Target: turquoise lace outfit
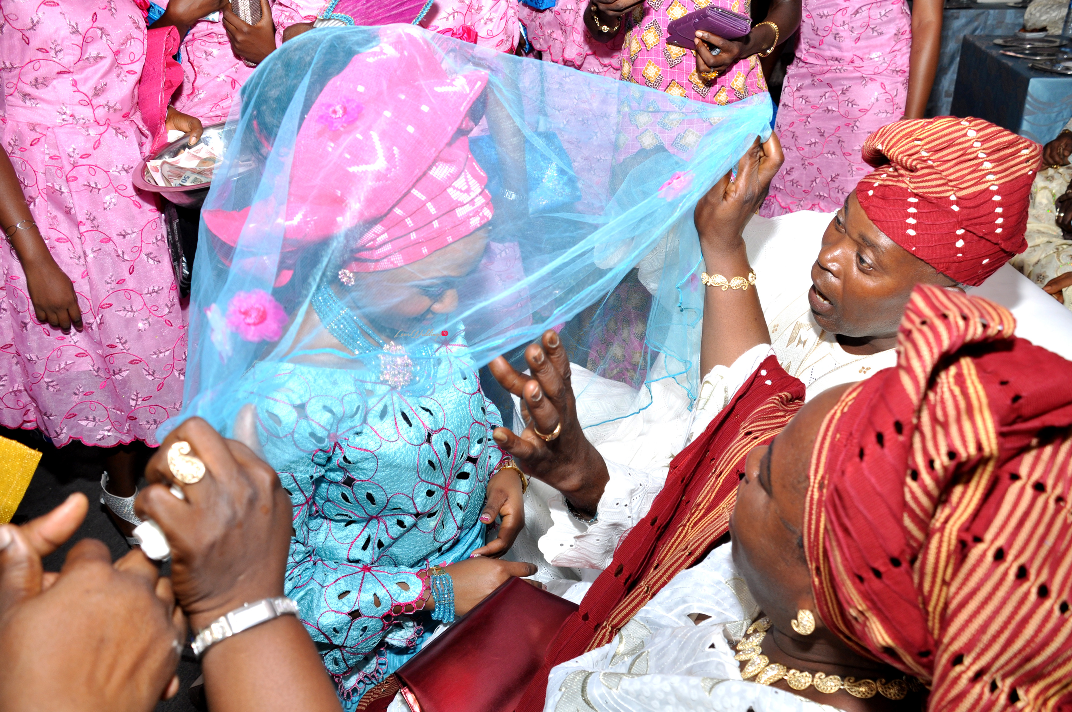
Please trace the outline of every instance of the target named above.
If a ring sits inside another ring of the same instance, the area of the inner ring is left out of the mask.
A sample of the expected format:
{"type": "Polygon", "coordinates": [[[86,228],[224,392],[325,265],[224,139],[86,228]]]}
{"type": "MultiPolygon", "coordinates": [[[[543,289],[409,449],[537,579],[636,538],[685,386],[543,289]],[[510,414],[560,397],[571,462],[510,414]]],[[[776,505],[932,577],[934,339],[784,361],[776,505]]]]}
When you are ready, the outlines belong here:
{"type": "Polygon", "coordinates": [[[354,701],[419,650],[429,619],[426,613],[413,613],[413,604],[423,599],[427,583],[416,573],[434,564],[444,565],[463,560],[484,543],[484,525],[478,521],[489,479],[503,456],[490,435],[503,422],[493,404],[484,397],[463,337],[424,347],[430,354],[417,360],[435,371],[421,376],[417,393],[383,383],[401,370],[405,380],[405,354],[354,342],[342,318],[313,298],[322,323],[353,352],[381,361],[380,379],[373,383],[368,369],[340,369],[286,362],[258,362],[243,378],[238,397],[256,405],[260,437],[266,460],[277,470],[294,508],[294,528],[285,583],[285,594],[298,601],[301,617],[345,699],[354,701]]]}

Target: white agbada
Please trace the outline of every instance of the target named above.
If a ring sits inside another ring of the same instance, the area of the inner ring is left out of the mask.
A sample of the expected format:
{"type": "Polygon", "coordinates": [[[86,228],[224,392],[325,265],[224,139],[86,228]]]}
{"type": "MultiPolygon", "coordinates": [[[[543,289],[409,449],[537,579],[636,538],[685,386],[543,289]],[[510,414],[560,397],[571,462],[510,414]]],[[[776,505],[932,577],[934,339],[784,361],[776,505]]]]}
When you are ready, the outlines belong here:
{"type": "MultiPolygon", "coordinates": [[[[637,521],[644,517],[664,483],[671,459],[705,429],[772,348],[784,369],[805,384],[807,398],[837,385],[859,381],[896,362],[894,349],[865,357],[849,354],[813,320],[806,295],[811,285],[810,269],[820,250],[822,236],[834,214],[803,211],[771,219],[754,217],[744,231],[748,254],[757,275],[756,285],[773,344],[755,348],[729,367],[717,366],[703,378],[695,404],[671,378],[653,382],[650,406],[630,417],[584,430],[607,462],[610,478],[597,509],[598,521],[589,527],[568,514],[561,493],[533,479],[526,497],[526,526],[516,540],[509,557],[535,563],[540,569],[534,578],[545,582],[551,591],[578,601],[588,586],[573,586],[577,581],[591,582],[610,563],[616,546],[637,521]]],[[[968,288],[968,293],[989,299],[1009,308],[1017,319],[1017,334],[1072,360],[1072,314],[1008,264],[1003,266],[979,288],[968,288]]],[[[647,396],[617,382],[603,379],[574,364],[573,381],[581,424],[602,423],[617,414],[632,412],[647,396]]],[[[662,368],[661,358],[652,366],[655,373],[662,368]]],[[[648,285],[641,264],[641,279],[648,285]]]]}

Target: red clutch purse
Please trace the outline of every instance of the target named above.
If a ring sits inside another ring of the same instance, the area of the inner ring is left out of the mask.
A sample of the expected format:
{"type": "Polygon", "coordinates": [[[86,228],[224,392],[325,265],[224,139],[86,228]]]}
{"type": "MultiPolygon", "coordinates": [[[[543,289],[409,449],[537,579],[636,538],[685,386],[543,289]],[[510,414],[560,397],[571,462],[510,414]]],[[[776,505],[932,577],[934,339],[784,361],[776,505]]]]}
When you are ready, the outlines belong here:
{"type": "Polygon", "coordinates": [[[399,669],[396,674],[401,684],[401,692],[414,712],[508,712],[517,706],[532,676],[541,666],[548,646],[563,622],[578,609],[577,605],[533,586],[519,578],[511,578],[399,669]]]}

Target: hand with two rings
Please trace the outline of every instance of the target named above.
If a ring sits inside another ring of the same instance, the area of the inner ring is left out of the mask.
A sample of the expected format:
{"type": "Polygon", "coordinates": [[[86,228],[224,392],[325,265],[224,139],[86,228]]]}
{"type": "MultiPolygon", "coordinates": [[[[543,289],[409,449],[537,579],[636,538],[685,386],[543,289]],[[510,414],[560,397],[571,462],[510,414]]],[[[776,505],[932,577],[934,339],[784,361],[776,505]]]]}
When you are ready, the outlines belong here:
{"type": "Polygon", "coordinates": [[[728,71],[740,60],[743,43],[739,41],[725,39],[704,31],[696,31],[695,52],[696,70],[701,79],[707,84],[711,84],[728,71]]]}
{"type": "Polygon", "coordinates": [[[502,386],[521,400],[521,411],[526,427],[519,435],[504,427],[496,429],[493,436],[498,446],[514,457],[517,465],[528,476],[541,480],[562,492],[579,511],[594,512],[608,479],[606,463],[584,434],[577,416],[576,401],[572,387],[570,365],[566,351],[557,333],[551,329],[543,334],[541,342],[531,343],[524,354],[532,376],[520,374],[501,356],[488,365],[493,375],[502,386]]]}
{"type": "MultiPolygon", "coordinates": [[[[248,445],[221,437],[206,421],[191,417],[170,433],[145,470],[150,485],[142,490],[134,506],[139,516],[155,523],[165,534],[173,555],[171,569],[176,599],[186,612],[194,629],[198,629],[245,603],[283,595],[283,581],[292,528],[292,505],[274,470],[248,445]],[[172,495],[175,488],[180,486],[184,500],[172,495]]],[[[255,409],[248,405],[239,415],[234,432],[252,432],[252,445],[256,445],[255,409]]]]}

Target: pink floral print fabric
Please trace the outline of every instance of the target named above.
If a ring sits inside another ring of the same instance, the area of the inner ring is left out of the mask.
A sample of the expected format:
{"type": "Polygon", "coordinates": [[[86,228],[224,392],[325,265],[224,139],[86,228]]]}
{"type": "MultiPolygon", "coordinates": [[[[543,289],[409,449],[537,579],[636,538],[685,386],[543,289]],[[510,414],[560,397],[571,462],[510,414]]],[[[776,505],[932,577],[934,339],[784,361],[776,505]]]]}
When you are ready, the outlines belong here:
{"type": "Polygon", "coordinates": [[[519,2],[515,0],[435,0],[420,25],[434,32],[448,35],[502,52],[514,52],[519,38],[518,9],[519,2]]]}
{"type": "MultiPolygon", "coordinates": [[[[181,48],[181,62],[184,73],[184,83],[172,104],[179,111],[197,117],[205,126],[226,121],[232,104],[242,86],[255,69],[236,56],[232,50],[222,19],[214,21],[203,19],[193,26],[183,41],[181,48]]],[[[276,30],[277,47],[281,42],[283,30],[292,25],[303,22],[313,22],[327,3],[321,0],[276,0],[272,4],[272,15],[276,30]]],[[[157,0],[157,5],[166,6],[165,0],[157,0]]]]}
{"type": "Polygon", "coordinates": [[[0,276],[4,280],[0,302],[0,424],[9,428],[39,428],[59,446],[76,439],[105,447],[141,439],[153,445],[156,426],[177,412],[181,405],[186,353],[186,329],[168,253],[162,218],[152,199],[134,192],[129,178],[149,140],[137,111],[137,86],[144,60],[146,30],[143,13],[132,0],[3,0],[0,33],[2,91],[0,138],[15,168],[34,219],[54,259],[74,283],[85,329],[64,334],[36,321],[21,265],[9,244],[0,246],[0,276]]]}
{"type": "Polygon", "coordinates": [[[619,33],[612,42],[606,44],[595,41],[584,25],[583,16],[589,0],[557,0],[555,7],[542,11],[519,2],[519,19],[526,27],[532,47],[543,53],[544,60],[603,76],[619,78],[621,69],[621,50],[625,33],[619,33]]]}
{"type": "Polygon", "coordinates": [[[842,0],[804,0],[800,40],[796,57],[786,73],[775,129],[785,152],[785,163],[772,183],[770,193],[759,214],[770,217],[800,210],[837,211],[862,177],[871,171],[861,157],[862,144],[872,132],[903,117],[907,98],[909,59],[911,47],[911,19],[905,0],[884,0],[846,3],[842,0]]]}

